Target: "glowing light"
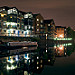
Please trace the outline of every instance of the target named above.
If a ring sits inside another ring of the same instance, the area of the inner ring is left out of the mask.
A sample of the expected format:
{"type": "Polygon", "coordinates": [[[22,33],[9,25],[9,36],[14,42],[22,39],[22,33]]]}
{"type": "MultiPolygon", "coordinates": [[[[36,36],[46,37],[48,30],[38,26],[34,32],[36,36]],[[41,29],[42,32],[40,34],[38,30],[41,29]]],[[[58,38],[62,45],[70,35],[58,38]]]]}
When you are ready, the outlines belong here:
{"type": "Polygon", "coordinates": [[[36,58],[39,59],[39,57],[36,58]]]}
{"type": "Polygon", "coordinates": [[[36,68],[39,69],[39,67],[36,68]]]}
{"type": "Polygon", "coordinates": [[[66,56],[66,51],[65,54],[66,56]]]}
{"type": "Polygon", "coordinates": [[[16,55],[16,61],[18,61],[18,55],[16,55]]]}
{"type": "Polygon", "coordinates": [[[40,65],[41,68],[44,66],[40,65]]]}
{"type": "Polygon", "coordinates": [[[61,35],[58,37],[62,38],[65,36],[61,35]]]}
{"type": "Polygon", "coordinates": [[[39,64],[39,62],[36,63],[39,64]]]}
{"type": "Polygon", "coordinates": [[[4,17],[4,14],[1,14],[1,17],[4,17]]]}
{"type": "Polygon", "coordinates": [[[50,62],[50,59],[48,59],[48,62],[50,62]]]}
{"type": "Polygon", "coordinates": [[[11,69],[10,68],[7,64],[7,70],[11,69]]]}
{"type": "Polygon", "coordinates": [[[7,64],[7,70],[12,70],[16,68],[18,67],[16,66],[11,65],[11,66],[10,68],[7,64]]]}
{"type": "Polygon", "coordinates": [[[59,49],[62,50],[65,48],[62,46],[60,46],[59,49]]]}
{"type": "Polygon", "coordinates": [[[47,49],[46,52],[47,54],[47,49]]]}

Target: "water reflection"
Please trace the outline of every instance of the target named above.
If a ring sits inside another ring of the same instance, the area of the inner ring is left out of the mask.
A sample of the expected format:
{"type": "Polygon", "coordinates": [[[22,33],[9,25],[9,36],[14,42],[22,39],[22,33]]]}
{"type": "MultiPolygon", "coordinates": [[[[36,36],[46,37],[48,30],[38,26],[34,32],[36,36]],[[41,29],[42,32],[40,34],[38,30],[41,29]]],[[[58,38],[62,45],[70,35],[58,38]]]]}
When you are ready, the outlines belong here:
{"type": "Polygon", "coordinates": [[[41,73],[44,68],[45,65],[52,66],[53,66],[56,60],[56,58],[61,57],[63,57],[70,56],[75,49],[75,46],[74,48],[75,45],[71,45],[73,44],[71,43],[67,43],[69,44],[61,44],[55,45],[52,47],[47,46],[47,45],[46,43],[46,48],[45,49],[41,48],[39,49],[38,47],[38,49],[34,47],[35,48],[30,48],[29,47],[29,51],[23,51],[23,49],[27,49],[26,48],[22,48],[22,50],[20,48],[20,52],[19,50],[15,51],[16,50],[11,50],[11,52],[9,52],[7,56],[5,55],[1,56],[0,61],[0,75],[31,75],[39,73],[41,73]],[[35,51],[31,51],[30,49],[34,50],[35,51]],[[15,53],[16,51],[16,55],[15,53]]]}

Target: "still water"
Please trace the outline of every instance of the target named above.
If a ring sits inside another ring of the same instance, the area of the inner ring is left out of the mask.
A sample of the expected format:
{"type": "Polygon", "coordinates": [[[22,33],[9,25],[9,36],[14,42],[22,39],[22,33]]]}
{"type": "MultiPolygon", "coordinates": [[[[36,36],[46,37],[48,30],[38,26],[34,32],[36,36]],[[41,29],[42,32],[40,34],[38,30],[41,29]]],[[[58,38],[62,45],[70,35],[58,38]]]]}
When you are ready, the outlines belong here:
{"type": "Polygon", "coordinates": [[[46,45],[44,48],[43,46],[38,48],[36,47],[28,47],[30,48],[25,47],[20,49],[15,50],[5,51],[0,53],[0,75],[75,75],[75,44],[70,43],[66,43],[64,44],[55,44],[52,46],[50,46],[46,44],[46,45]]]}

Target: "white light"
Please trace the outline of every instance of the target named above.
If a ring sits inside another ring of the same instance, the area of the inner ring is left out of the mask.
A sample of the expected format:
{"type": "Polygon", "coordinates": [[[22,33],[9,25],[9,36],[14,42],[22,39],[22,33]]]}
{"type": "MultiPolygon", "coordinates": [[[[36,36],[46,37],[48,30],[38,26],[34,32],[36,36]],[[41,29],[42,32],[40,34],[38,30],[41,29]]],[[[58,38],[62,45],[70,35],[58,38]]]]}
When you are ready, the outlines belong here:
{"type": "Polygon", "coordinates": [[[12,60],[8,60],[8,62],[12,63],[15,62],[11,59],[12,60]]]}
{"type": "Polygon", "coordinates": [[[36,58],[39,59],[39,57],[36,58]]]}
{"type": "Polygon", "coordinates": [[[47,49],[46,52],[47,54],[47,49]]]}
{"type": "Polygon", "coordinates": [[[18,61],[18,55],[16,55],[16,61],[18,61]]]}
{"type": "Polygon", "coordinates": [[[40,62],[37,62],[37,66],[39,63],[40,62]]]}
{"type": "Polygon", "coordinates": [[[39,69],[39,67],[36,68],[39,69]]]}
{"type": "Polygon", "coordinates": [[[47,37],[47,34],[46,35],[47,37]]]}
{"type": "Polygon", "coordinates": [[[65,54],[66,56],[66,51],[65,54]]]}
{"type": "Polygon", "coordinates": [[[7,64],[7,70],[10,70],[10,68],[7,64]]]}
{"type": "Polygon", "coordinates": [[[50,59],[47,61],[50,62],[50,59]]]}

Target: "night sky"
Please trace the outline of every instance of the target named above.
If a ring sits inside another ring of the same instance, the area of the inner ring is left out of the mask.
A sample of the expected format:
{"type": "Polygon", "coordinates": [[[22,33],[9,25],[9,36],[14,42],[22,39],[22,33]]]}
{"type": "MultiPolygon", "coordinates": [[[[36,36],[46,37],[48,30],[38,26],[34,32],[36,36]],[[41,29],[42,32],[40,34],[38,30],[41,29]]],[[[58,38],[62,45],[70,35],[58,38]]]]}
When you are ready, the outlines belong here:
{"type": "Polygon", "coordinates": [[[19,10],[27,12],[31,12],[30,11],[34,13],[41,13],[42,16],[46,19],[52,19],[53,18],[55,22],[56,25],[67,26],[68,27],[69,26],[75,29],[75,0],[0,0],[0,7],[5,6],[13,7],[17,7],[19,10]]]}

